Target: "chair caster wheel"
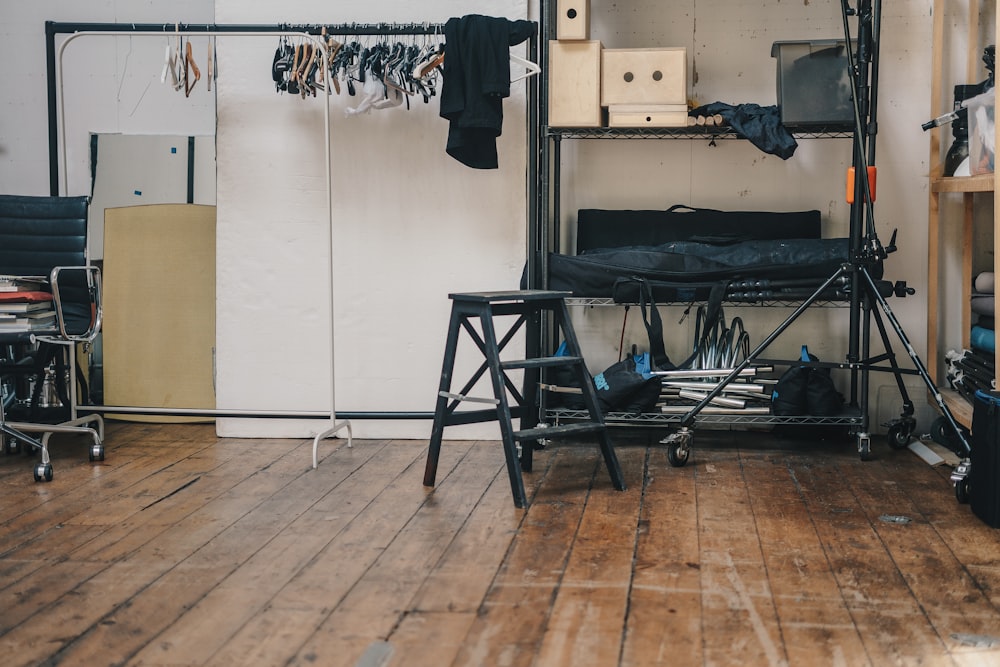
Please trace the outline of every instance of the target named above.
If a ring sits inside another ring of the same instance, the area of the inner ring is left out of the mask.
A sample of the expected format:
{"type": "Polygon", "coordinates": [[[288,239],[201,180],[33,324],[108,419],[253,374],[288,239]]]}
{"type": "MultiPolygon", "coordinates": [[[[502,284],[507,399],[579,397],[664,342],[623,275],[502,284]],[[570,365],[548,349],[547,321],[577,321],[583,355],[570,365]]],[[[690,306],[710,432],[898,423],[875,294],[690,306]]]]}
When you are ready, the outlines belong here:
{"type": "Polygon", "coordinates": [[[50,463],[40,463],[35,466],[33,473],[35,482],[39,482],[43,481],[50,482],[53,478],[53,469],[50,463]]]}
{"type": "Polygon", "coordinates": [[[16,438],[10,437],[5,439],[4,446],[4,453],[8,455],[15,455],[21,452],[21,444],[16,438]]]}
{"type": "Polygon", "coordinates": [[[92,462],[99,462],[105,460],[105,452],[103,444],[95,444],[91,446],[89,454],[89,460],[92,462]]]}

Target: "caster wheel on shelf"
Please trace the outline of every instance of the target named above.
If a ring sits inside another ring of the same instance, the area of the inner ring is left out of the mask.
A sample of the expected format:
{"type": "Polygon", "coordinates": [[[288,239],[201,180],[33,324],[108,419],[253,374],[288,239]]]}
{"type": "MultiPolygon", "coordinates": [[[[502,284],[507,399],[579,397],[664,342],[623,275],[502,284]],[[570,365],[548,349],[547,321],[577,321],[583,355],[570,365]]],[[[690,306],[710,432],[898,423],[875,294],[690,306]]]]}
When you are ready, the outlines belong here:
{"type": "Polygon", "coordinates": [[[89,453],[89,460],[92,462],[99,462],[105,460],[105,450],[103,444],[95,444],[91,446],[89,453]]]}
{"type": "Polygon", "coordinates": [[[35,466],[33,473],[35,482],[39,482],[43,481],[50,482],[53,478],[53,469],[50,463],[40,463],[35,466]]]}
{"type": "Polygon", "coordinates": [[[862,461],[867,461],[871,460],[871,442],[870,435],[866,433],[861,433],[857,435],[857,444],[859,456],[862,461]]]}
{"type": "Polygon", "coordinates": [[[667,458],[671,466],[676,467],[683,467],[688,461],[690,453],[690,449],[684,446],[677,444],[670,444],[667,448],[667,458]]]}
{"type": "Polygon", "coordinates": [[[678,431],[669,435],[659,442],[667,445],[667,458],[671,466],[676,467],[681,467],[685,465],[689,459],[691,446],[693,438],[692,432],[688,428],[683,428],[678,431]]]}
{"type": "Polygon", "coordinates": [[[912,429],[906,422],[902,421],[891,424],[887,433],[887,442],[892,449],[900,450],[907,448],[911,440],[912,429]]]}
{"type": "Polygon", "coordinates": [[[956,499],[960,504],[968,504],[970,500],[969,495],[969,483],[967,479],[962,479],[955,482],[954,487],[956,499]]]}

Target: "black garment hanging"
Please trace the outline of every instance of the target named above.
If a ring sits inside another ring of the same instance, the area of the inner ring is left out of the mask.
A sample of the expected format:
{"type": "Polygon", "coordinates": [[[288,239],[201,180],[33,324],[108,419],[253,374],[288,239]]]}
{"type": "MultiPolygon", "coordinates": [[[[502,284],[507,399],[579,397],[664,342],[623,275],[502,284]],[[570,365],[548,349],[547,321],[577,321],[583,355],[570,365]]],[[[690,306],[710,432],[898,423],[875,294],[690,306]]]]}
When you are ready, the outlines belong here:
{"type": "Polygon", "coordinates": [[[467,166],[479,169],[498,169],[496,141],[502,130],[502,99],[510,95],[510,47],[522,43],[536,32],[537,26],[535,22],[477,15],[467,15],[460,18],[451,18],[445,23],[446,53],[439,114],[450,121],[446,152],[467,166]]]}

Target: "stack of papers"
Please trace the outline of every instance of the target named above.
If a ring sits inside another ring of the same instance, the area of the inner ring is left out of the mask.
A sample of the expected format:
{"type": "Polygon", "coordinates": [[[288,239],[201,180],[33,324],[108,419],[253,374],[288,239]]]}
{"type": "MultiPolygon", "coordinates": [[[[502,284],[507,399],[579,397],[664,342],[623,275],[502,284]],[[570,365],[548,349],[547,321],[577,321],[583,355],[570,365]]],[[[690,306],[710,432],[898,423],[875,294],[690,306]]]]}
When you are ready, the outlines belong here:
{"type": "Polygon", "coordinates": [[[41,284],[31,279],[12,278],[0,276],[0,332],[12,332],[47,330],[55,328],[55,313],[49,293],[40,290],[41,284]]]}
{"type": "Polygon", "coordinates": [[[0,293],[25,292],[31,292],[43,290],[46,283],[47,279],[43,277],[27,276],[12,276],[0,275],[0,293]]]}

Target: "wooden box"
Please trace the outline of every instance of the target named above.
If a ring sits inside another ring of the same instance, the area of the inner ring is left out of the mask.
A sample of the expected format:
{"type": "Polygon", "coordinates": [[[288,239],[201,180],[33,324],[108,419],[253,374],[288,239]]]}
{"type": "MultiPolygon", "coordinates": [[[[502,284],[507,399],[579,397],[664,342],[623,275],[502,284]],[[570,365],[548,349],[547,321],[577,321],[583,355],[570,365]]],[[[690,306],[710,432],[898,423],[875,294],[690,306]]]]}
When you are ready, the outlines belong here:
{"type": "Polygon", "coordinates": [[[556,36],[558,40],[589,40],[589,32],[590,0],[558,0],[557,5],[556,30],[556,36]]]}
{"type": "Polygon", "coordinates": [[[608,106],[608,126],[620,128],[659,127],[686,127],[688,123],[688,109],[686,104],[666,105],[640,105],[626,104],[608,106]]]}
{"type": "Polygon", "coordinates": [[[602,106],[625,104],[687,104],[686,47],[667,47],[646,49],[603,49],[602,54],[602,71],[601,100],[602,106]]]}
{"type": "Polygon", "coordinates": [[[548,125],[554,127],[600,127],[602,118],[601,99],[601,41],[549,41],[549,108],[548,125]]]}

